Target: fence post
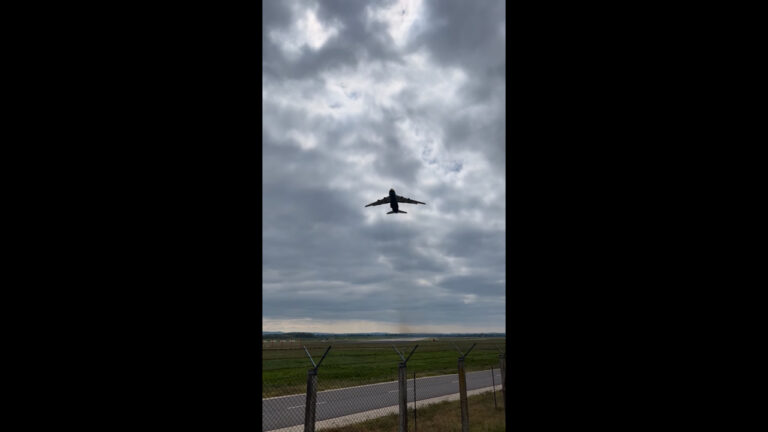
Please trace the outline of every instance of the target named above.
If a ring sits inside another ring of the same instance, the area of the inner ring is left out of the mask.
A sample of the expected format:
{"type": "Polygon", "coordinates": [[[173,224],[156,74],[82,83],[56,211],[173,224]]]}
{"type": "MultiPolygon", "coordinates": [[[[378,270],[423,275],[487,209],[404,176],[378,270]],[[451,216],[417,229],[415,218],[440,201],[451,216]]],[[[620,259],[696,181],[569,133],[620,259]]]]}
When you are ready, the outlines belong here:
{"type": "Polygon", "coordinates": [[[310,360],[315,368],[308,369],[307,378],[307,389],[305,405],[305,417],[304,432],[315,432],[316,407],[317,397],[317,370],[331,348],[331,346],[328,347],[319,362],[316,365],[305,346],[304,347],[305,351],[310,360]]]}
{"type": "Polygon", "coordinates": [[[496,396],[495,391],[495,382],[494,371],[493,367],[491,367],[492,387],[493,396],[494,402],[494,408],[497,408],[496,396]]]}
{"type": "Polygon", "coordinates": [[[417,401],[416,392],[416,375],[414,370],[413,377],[413,381],[414,411],[414,432],[417,432],[417,414],[416,399],[417,401]]]}
{"type": "Polygon", "coordinates": [[[402,360],[399,364],[398,386],[399,412],[399,425],[398,432],[408,432],[407,411],[407,362],[410,358],[418,345],[416,345],[410,353],[407,358],[403,356],[397,348],[393,344],[393,348],[398,354],[402,360]]]}
{"type": "Polygon", "coordinates": [[[406,363],[402,361],[399,365],[399,432],[407,432],[408,429],[407,424],[407,386],[406,363]]]}
{"type": "Polygon", "coordinates": [[[466,385],[466,377],[464,367],[464,359],[474,347],[477,344],[473,344],[471,348],[465,353],[461,352],[457,346],[456,348],[461,355],[458,359],[458,375],[461,409],[462,432],[469,432],[468,405],[466,385]]]}
{"type": "Polygon", "coordinates": [[[505,389],[506,382],[505,375],[505,365],[506,367],[505,360],[505,354],[503,353],[499,355],[500,363],[501,382],[502,392],[504,403],[504,407],[506,410],[507,404],[505,389]]]}
{"type": "Polygon", "coordinates": [[[315,432],[315,426],[316,403],[317,383],[317,370],[313,368],[314,369],[308,369],[307,380],[307,390],[305,408],[305,419],[304,432],[315,432]]]}
{"type": "Polygon", "coordinates": [[[461,414],[462,432],[468,432],[468,404],[466,390],[466,380],[464,366],[464,357],[459,357],[458,362],[458,375],[460,398],[461,410],[461,414]]]}

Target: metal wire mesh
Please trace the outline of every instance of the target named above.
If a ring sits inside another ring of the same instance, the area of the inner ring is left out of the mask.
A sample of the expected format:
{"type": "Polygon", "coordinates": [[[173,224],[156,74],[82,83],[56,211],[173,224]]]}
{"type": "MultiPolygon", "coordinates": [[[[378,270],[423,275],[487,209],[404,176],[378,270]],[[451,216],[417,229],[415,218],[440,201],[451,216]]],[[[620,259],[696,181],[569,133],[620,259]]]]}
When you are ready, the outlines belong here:
{"type": "Polygon", "coordinates": [[[267,431],[278,430],[292,426],[301,426],[299,430],[303,430],[305,414],[306,390],[306,376],[303,380],[287,379],[281,381],[273,380],[270,382],[263,382],[262,387],[262,430],[267,431]],[[297,393],[296,389],[300,389],[297,393]]]}
{"type": "MultiPolygon", "coordinates": [[[[342,349],[333,351],[316,370],[315,430],[340,430],[351,432],[368,430],[365,422],[389,416],[397,418],[399,412],[398,357],[392,350],[393,358],[382,363],[382,352],[357,348],[346,352],[342,349]]],[[[288,350],[269,353],[262,368],[270,373],[265,373],[262,385],[262,431],[288,432],[303,431],[307,414],[308,369],[313,369],[309,359],[288,350]]],[[[446,369],[430,370],[424,367],[424,358],[429,363],[429,355],[424,353],[419,369],[408,367],[406,387],[409,431],[416,429],[418,409],[447,400],[458,400],[459,385],[455,366],[452,373],[442,373],[446,369]],[[414,395],[414,371],[416,375],[415,391],[414,395]]],[[[503,408],[503,399],[501,391],[501,375],[497,364],[474,365],[475,370],[466,372],[467,395],[484,394],[480,402],[503,408]]],[[[322,347],[309,348],[315,361],[323,352],[322,347]]],[[[454,414],[460,422],[460,411],[454,414]]],[[[414,355],[412,362],[419,357],[414,355]]]]}
{"type": "MultiPolygon", "coordinates": [[[[352,425],[356,425],[369,420],[392,414],[398,414],[398,385],[397,376],[393,375],[387,381],[378,383],[359,385],[348,385],[362,381],[351,376],[349,383],[338,381],[328,384],[320,384],[320,391],[318,395],[318,403],[323,402],[322,409],[318,409],[318,414],[317,418],[319,429],[352,425]]],[[[357,430],[353,426],[350,430],[357,430]]]]}

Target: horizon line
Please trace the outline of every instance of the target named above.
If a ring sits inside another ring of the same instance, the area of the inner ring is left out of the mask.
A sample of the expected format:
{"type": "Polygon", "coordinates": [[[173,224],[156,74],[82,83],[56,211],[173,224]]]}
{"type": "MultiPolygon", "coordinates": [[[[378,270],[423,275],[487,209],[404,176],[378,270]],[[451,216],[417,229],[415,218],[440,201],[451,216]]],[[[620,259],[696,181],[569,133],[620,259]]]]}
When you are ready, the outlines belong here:
{"type": "Polygon", "coordinates": [[[291,331],[269,330],[262,330],[262,333],[297,333],[320,334],[387,334],[391,335],[410,334],[475,334],[482,333],[505,334],[507,332],[491,331],[456,332],[431,332],[427,331],[421,332],[379,332],[375,331],[363,332],[338,332],[316,331],[291,331]]]}

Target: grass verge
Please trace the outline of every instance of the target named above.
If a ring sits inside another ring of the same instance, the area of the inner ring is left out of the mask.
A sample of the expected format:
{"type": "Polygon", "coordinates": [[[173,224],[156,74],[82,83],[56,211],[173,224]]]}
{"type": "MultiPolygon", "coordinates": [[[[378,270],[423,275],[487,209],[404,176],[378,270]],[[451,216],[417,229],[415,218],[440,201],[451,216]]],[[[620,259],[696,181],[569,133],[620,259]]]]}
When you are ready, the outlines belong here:
{"type": "MultiPolygon", "coordinates": [[[[317,363],[329,344],[333,346],[318,371],[319,391],[345,387],[397,380],[400,357],[392,348],[391,343],[362,342],[354,341],[335,341],[305,343],[317,363]]],[[[421,377],[457,373],[457,360],[459,353],[455,350],[454,343],[466,351],[474,343],[478,344],[465,359],[465,370],[469,372],[483,370],[499,366],[497,345],[504,349],[505,343],[504,339],[492,338],[482,339],[473,339],[430,341],[421,341],[397,344],[400,350],[409,353],[411,348],[418,342],[419,346],[408,362],[409,379],[414,371],[421,377]]],[[[298,343],[291,347],[262,349],[262,398],[266,398],[294,394],[300,394],[306,391],[307,369],[313,366],[298,343]]]]}

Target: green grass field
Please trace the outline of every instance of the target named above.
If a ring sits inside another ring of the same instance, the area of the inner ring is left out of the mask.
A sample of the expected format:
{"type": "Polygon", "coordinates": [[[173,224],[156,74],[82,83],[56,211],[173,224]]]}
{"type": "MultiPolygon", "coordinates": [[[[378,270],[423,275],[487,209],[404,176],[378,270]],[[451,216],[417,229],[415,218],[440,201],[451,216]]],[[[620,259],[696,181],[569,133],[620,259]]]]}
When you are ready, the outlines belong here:
{"type": "Polygon", "coordinates": [[[454,347],[454,343],[465,353],[473,343],[477,343],[465,360],[465,370],[469,372],[499,367],[499,352],[497,346],[506,352],[505,339],[501,338],[448,339],[401,342],[379,342],[352,340],[313,341],[278,344],[264,344],[262,351],[262,398],[305,393],[307,372],[313,366],[301,345],[305,345],[317,364],[327,347],[333,346],[317,371],[319,391],[350,386],[397,380],[400,357],[392,347],[393,343],[406,357],[413,347],[419,345],[408,362],[408,377],[412,377],[413,371],[419,377],[457,373],[457,361],[459,354],[454,347]]]}

